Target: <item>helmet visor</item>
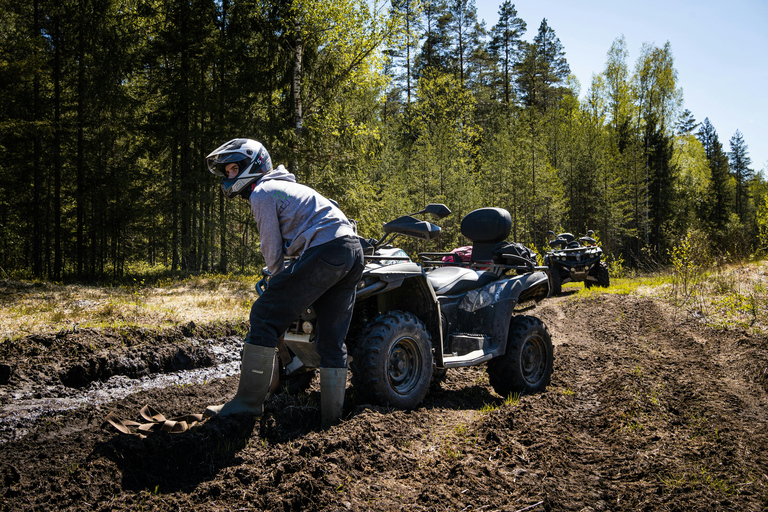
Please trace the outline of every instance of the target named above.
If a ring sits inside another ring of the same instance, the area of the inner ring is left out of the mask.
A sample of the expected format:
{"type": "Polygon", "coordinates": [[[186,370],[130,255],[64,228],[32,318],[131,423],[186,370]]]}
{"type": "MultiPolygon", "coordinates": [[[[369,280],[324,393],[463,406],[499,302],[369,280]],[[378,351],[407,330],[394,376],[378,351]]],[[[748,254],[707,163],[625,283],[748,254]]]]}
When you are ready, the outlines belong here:
{"type": "Polygon", "coordinates": [[[226,169],[227,165],[233,163],[237,163],[239,167],[239,170],[243,170],[243,155],[235,153],[230,153],[228,154],[223,154],[210,156],[206,158],[206,163],[210,172],[217,176],[225,178],[229,177],[228,173],[226,169]]]}

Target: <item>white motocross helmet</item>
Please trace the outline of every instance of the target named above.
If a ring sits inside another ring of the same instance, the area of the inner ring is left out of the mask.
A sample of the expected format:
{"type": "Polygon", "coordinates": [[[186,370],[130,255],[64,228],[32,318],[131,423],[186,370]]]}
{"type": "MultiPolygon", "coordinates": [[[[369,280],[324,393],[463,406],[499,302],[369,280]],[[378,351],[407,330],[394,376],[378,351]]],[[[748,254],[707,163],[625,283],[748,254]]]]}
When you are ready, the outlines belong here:
{"type": "Polygon", "coordinates": [[[259,179],[272,170],[272,162],[269,154],[261,143],[252,139],[238,138],[227,142],[209,154],[205,159],[210,172],[221,178],[221,186],[224,193],[230,199],[242,194],[246,199],[253,189],[252,185],[256,183],[259,179]],[[227,175],[226,167],[233,163],[237,164],[239,173],[231,178],[227,175]]]}

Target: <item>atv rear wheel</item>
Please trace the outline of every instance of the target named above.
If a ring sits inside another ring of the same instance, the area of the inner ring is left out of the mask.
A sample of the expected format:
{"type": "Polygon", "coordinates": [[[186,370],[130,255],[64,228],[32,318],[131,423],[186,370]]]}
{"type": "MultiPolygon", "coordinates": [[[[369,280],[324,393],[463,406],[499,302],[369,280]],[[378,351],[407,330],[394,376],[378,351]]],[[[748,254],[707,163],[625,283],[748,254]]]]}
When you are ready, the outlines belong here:
{"type": "Polygon", "coordinates": [[[517,316],[512,319],[505,354],[489,361],[487,367],[490,383],[499,396],[506,397],[513,393],[530,393],[544,390],[549,383],[553,368],[553,347],[550,334],[542,321],[537,318],[529,316],[517,316]]]}
{"type": "Polygon", "coordinates": [[[428,393],[432,378],[433,364],[432,346],[429,333],[421,321],[409,312],[393,311],[376,317],[373,323],[366,328],[360,338],[352,363],[353,381],[356,391],[365,398],[381,405],[388,405],[407,409],[416,407],[428,393]]]}

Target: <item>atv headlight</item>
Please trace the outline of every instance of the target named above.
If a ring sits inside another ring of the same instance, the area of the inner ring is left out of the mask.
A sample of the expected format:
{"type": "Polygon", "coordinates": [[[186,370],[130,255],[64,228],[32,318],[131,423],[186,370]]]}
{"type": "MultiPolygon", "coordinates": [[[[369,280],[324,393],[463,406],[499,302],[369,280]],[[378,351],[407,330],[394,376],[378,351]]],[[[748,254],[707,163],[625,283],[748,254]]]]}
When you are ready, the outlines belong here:
{"type": "Polygon", "coordinates": [[[459,309],[470,312],[476,311],[494,303],[494,297],[492,294],[492,290],[481,289],[479,290],[473,290],[469,291],[460,304],[459,309]]]}

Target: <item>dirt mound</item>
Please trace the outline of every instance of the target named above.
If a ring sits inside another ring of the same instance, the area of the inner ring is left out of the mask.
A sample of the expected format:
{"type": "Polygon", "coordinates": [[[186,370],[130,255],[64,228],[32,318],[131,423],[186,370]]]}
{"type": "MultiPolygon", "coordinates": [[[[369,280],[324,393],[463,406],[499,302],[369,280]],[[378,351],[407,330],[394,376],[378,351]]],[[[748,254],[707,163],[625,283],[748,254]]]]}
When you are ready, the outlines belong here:
{"type": "MultiPolygon", "coordinates": [[[[319,386],[315,380],[308,394],[272,396],[262,420],[210,420],[182,434],[152,433],[145,438],[121,434],[102,424],[108,410],[132,420],[144,404],[151,404],[169,417],[199,411],[234,394],[237,375],[157,386],[98,403],[83,401],[70,408],[53,408],[24,424],[21,434],[0,437],[0,509],[121,510],[149,509],[256,510],[765,510],[768,505],[768,464],[762,454],[768,449],[766,374],[768,370],[767,341],[736,332],[711,331],[692,321],[680,322],[651,300],[629,296],[605,295],[578,301],[568,297],[553,299],[531,312],[546,321],[555,343],[555,372],[547,392],[506,401],[492,392],[484,367],[449,370],[446,378],[415,411],[393,410],[366,404],[353,387],[348,388],[343,423],[326,432],[319,431],[319,386]]],[[[34,336],[2,350],[8,376],[0,386],[0,426],[12,424],[18,401],[33,400],[36,393],[59,399],[68,393],[76,397],[106,379],[128,387],[155,374],[167,376],[236,362],[239,338],[229,331],[202,338],[191,332],[148,334],[144,342],[89,331],[68,334],[66,339],[34,336]]]]}

